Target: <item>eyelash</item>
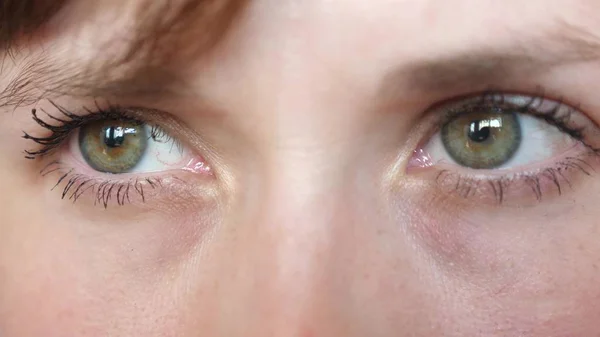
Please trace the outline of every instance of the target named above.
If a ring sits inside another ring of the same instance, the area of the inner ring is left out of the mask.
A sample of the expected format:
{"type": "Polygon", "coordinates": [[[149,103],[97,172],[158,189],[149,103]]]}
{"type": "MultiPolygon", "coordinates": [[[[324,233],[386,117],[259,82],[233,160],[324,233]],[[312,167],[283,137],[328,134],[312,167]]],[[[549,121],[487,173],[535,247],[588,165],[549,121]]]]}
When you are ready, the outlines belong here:
{"type": "MultiPolygon", "coordinates": [[[[574,187],[571,181],[568,177],[568,172],[572,170],[577,170],[590,177],[595,170],[592,165],[582,158],[570,157],[562,161],[552,168],[546,168],[540,171],[532,173],[525,173],[511,177],[502,177],[491,179],[480,179],[461,176],[460,174],[452,173],[448,170],[443,170],[439,172],[436,178],[436,183],[440,186],[449,188],[446,192],[454,193],[466,199],[475,195],[479,192],[481,195],[485,195],[489,192],[493,193],[493,197],[496,201],[500,205],[506,202],[507,190],[511,187],[520,183],[525,183],[531,190],[538,202],[542,200],[545,189],[543,185],[545,179],[555,188],[559,196],[563,194],[564,190],[563,183],[566,183],[569,188],[574,187]]],[[[592,152],[591,155],[598,156],[598,153],[592,152]]]]}
{"type": "Polygon", "coordinates": [[[527,114],[543,120],[569,135],[576,140],[586,143],[583,135],[584,127],[575,128],[577,127],[568,126],[572,115],[578,109],[568,106],[567,107],[561,99],[553,103],[551,108],[546,111],[540,111],[535,108],[536,103],[540,105],[550,100],[542,95],[532,96],[526,104],[520,105],[506,102],[506,98],[509,94],[501,92],[487,92],[473,98],[474,102],[470,104],[461,104],[458,108],[446,110],[445,113],[438,125],[442,125],[461,115],[469,113],[476,109],[481,110],[482,108],[499,109],[516,109],[515,112],[522,114],[527,114]],[[559,115],[559,112],[566,107],[567,111],[563,116],[559,115]]]}
{"type": "Polygon", "coordinates": [[[541,201],[546,190],[543,183],[548,183],[556,189],[558,195],[562,195],[565,189],[562,184],[566,183],[569,188],[574,187],[568,173],[574,170],[579,171],[586,176],[591,176],[595,170],[593,165],[587,161],[588,158],[595,159],[600,159],[600,149],[591,145],[584,135],[586,127],[579,127],[571,125],[573,115],[578,109],[564,104],[561,100],[554,102],[550,108],[545,111],[536,110],[541,105],[550,100],[542,95],[532,96],[526,104],[520,105],[506,102],[507,93],[495,92],[487,92],[473,98],[472,103],[459,104],[456,108],[446,109],[436,124],[438,129],[458,116],[471,112],[475,109],[487,108],[500,110],[509,108],[520,114],[527,114],[540,119],[555,127],[586,147],[587,151],[577,156],[570,156],[559,162],[552,168],[543,168],[533,172],[507,174],[493,178],[488,176],[484,178],[471,177],[445,170],[441,170],[435,178],[436,184],[446,192],[453,193],[465,199],[478,195],[485,198],[490,192],[498,205],[505,203],[509,188],[522,186],[526,185],[533,193],[537,202],[541,201]]]}
{"type": "Polygon", "coordinates": [[[155,189],[163,186],[162,179],[154,177],[139,179],[131,179],[126,182],[105,180],[96,178],[92,178],[82,174],[74,173],[74,169],[70,169],[58,161],[54,161],[39,172],[44,177],[55,172],[67,172],[62,173],[58,181],[51,190],[55,190],[63,181],[65,184],[61,193],[61,199],[66,199],[71,200],[75,203],[86,192],[91,190],[95,194],[94,205],[100,204],[107,208],[114,195],[118,206],[123,206],[127,203],[131,203],[131,193],[136,193],[140,197],[142,202],[146,202],[147,188],[155,189]]]}
{"type": "MultiPolygon", "coordinates": [[[[65,140],[70,136],[73,131],[92,122],[103,120],[112,120],[133,122],[143,124],[144,122],[128,114],[125,109],[116,105],[109,105],[108,108],[102,108],[96,103],[96,111],[83,106],[86,115],[75,114],[52,101],[48,101],[67,119],[58,118],[43,110],[41,110],[49,119],[59,123],[56,125],[49,124],[38,116],[38,112],[35,108],[31,110],[32,118],[37,124],[51,132],[51,135],[47,137],[36,137],[24,131],[23,138],[34,142],[42,147],[37,150],[25,150],[25,158],[30,159],[34,159],[46,156],[54,150],[62,145],[65,140]]],[[[163,129],[157,125],[153,125],[151,128],[150,138],[155,140],[160,139],[166,142],[173,141],[179,150],[183,146],[179,141],[172,137],[163,129]]]]}
{"type": "MultiPolygon", "coordinates": [[[[101,205],[106,209],[112,199],[120,206],[132,203],[132,193],[136,193],[144,204],[148,195],[148,189],[154,190],[163,187],[163,178],[156,177],[134,178],[127,180],[116,180],[91,177],[77,172],[60,161],[52,161],[39,172],[43,178],[57,171],[60,175],[57,182],[51,189],[54,190],[63,184],[61,198],[71,200],[75,203],[85,193],[89,191],[94,195],[94,205],[101,205]]],[[[42,147],[34,150],[25,150],[25,158],[32,160],[46,157],[62,146],[74,131],[92,122],[103,120],[113,120],[133,122],[142,124],[146,123],[131,115],[127,110],[115,105],[110,105],[106,108],[101,108],[97,103],[94,110],[84,107],[85,115],[78,115],[52,101],[48,101],[55,107],[62,117],[56,117],[43,110],[39,110],[50,120],[57,124],[50,124],[40,117],[37,109],[31,109],[32,118],[37,124],[51,133],[48,137],[36,137],[24,131],[23,138],[32,141],[42,147]]],[[[150,138],[166,143],[172,141],[179,151],[183,151],[183,144],[171,136],[158,125],[151,125],[150,138]]]]}

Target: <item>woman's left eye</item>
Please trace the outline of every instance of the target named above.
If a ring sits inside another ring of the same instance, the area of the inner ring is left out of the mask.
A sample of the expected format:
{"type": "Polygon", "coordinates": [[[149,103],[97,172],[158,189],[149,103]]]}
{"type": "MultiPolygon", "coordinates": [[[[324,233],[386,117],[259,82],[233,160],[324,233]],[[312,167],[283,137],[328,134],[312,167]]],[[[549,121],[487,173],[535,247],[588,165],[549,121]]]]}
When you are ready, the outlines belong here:
{"type": "Polygon", "coordinates": [[[457,192],[464,197],[478,196],[482,201],[491,197],[502,204],[510,195],[521,197],[518,202],[523,204],[525,192],[532,192],[536,199],[540,201],[545,192],[553,191],[559,195],[565,190],[563,184],[574,189],[576,174],[590,175],[599,165],[600,128],[581,112],[565,104],[547,99],[517,95],[499,94],[454,101],[437,109],[431,115],[439,117],[437,130],[423,145],[415,150],[408,164],[408,172],[435,172],[436,181],[443,191],[457,192]]]}
{"type": "Polygon", "coordinates": [[[113,174],[158,172],[170,169],[185,167],[190,156],[187,150],[163,132],[157,131],[157,129],[138,121],[130,120],[100,120],[81,127],[78,132],[78,136],[72,139],[71,148],[74,153],[79,153],[90,167],[99,172],[113,174]]]}
{"type": "Polygon", "coordinates": [[[485,108],[454,117],[443,125],[441,129],[424,149],[430,155],[433,162],[439,164],[457,164],[466,168],[478,170],[505,169],[521,167],[543,161],[563,152],[576,145],[577,141],[556,127],[539,118],[509,110],[503,111],[499,109],[495,111],[485,108]]]}

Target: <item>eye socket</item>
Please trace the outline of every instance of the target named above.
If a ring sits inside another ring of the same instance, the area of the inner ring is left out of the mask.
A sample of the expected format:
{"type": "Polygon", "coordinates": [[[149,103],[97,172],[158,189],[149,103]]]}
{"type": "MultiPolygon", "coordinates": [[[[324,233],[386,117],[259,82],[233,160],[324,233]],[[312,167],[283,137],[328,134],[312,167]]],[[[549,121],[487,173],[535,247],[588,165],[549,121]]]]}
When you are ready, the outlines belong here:
{"type": "Polygon", "coordinates": [[[478,170],[502,170],[518,168],[545,161],[568,150],[578,144],[579,140],[573,137],[579,130],[578,126],[572,125],[573,110],[557,103],[553,105],[545,101],[540,100],[536,102],[530,98],[526,100],[521,96],[503,96],[501,100],[485,102],[481,100],[473,102],[459,102],[447,111],[448,117],[441,127],[418,153],[420,153],[419,166],[430,166],[442,164],[457,165],[467,169],[478,170]],[[542,104],[548,109],[544,111],[542,104]]]}

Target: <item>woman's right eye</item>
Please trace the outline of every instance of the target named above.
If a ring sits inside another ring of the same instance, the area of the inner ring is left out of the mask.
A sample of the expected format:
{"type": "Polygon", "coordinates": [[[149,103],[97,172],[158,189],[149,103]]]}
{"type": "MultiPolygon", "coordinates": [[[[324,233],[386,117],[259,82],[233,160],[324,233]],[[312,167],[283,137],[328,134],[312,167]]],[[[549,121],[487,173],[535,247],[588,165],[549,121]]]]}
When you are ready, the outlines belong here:
{"type": "MultiPolygon", "coordinates": [[[[41,172],[42,176],[55,175],[58,180],[53,189],[60,185],[62,189],[62,198],[76,201],[87,192],[92,192],[94,204],[102,204],[106,207],[112,199],[120,205],[133,202],[132,193],[137,193],[141,201],[145,202],[148,195],[145,190],[166,187],[184,182],[178,176],[187,172],[208,177],[212,176],[211,168],[202,157],[172,136],[160,126],[147,123],[133,116],[142,114],[142,110],[113,107],[95,112],[84,109],[89,113],[82,115],[75,114],[53,103],[61,115],[56,116],[46,113],[45,119],[36,110],[32,110],[33,120],[40,126],[50,132],[50,136],[38,137],[25,133],[24,138],[29,139],[43,147],[25,152],[28,159],[38,158],[50,161],[41,172]]],[[[160,112],[147,110],[144,116],[152,115],[161,120],[167,120],[171,118],[160,112]]]]}
{"type": "MultiPolygon", "coordinates": [[[[71,151],[80,155],[90,167],[99,172],[113,174],[125,174],[159,172],[174,169],[199,169],[198,165],[204,163],[198,163],[188,149],[182,144],[157,127],[152,127],[140,121],[122,119],[124,120],[100,120],[81,127],[78,131],[79,135],[72,138],[71,151]],[[195,164],[191,168],[189,164],[195,164]]],[[[208,166],[202,166],[206,171],[208,166]]]]}

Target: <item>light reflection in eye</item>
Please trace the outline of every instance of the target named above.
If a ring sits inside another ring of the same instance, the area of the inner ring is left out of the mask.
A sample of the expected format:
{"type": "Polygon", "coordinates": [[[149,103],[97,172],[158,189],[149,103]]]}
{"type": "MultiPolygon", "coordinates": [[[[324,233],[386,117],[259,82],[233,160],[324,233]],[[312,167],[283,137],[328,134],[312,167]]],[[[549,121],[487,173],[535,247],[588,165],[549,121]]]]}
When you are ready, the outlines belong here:
{"type": "Polygon", "coordinates": [[[475,132],[481,131],[482,130],[480,129],[493,127],[494,128],[501,128],[502,126],[502,120],[498,118],[491,118],[486,120],[482,120],[475,122],[471,123],[470,128],[470,132],[474,133],[475,132]]]}
{"type": "Polygon", "coordinates": [[[128,135],[136,134],[136,128],[112,127],[106,127],[105,130],[105,143],[107,146],[114,147],[122,146],[127,134],[128,135]]]}

